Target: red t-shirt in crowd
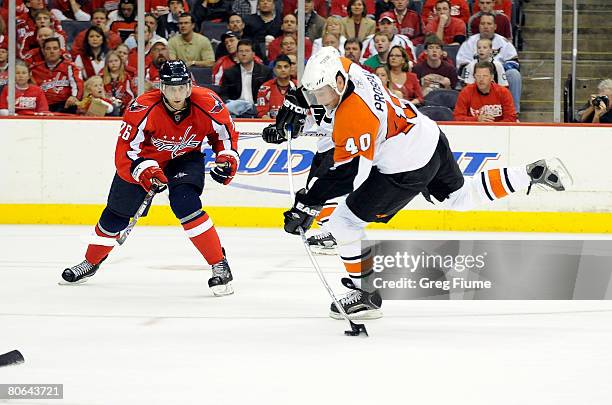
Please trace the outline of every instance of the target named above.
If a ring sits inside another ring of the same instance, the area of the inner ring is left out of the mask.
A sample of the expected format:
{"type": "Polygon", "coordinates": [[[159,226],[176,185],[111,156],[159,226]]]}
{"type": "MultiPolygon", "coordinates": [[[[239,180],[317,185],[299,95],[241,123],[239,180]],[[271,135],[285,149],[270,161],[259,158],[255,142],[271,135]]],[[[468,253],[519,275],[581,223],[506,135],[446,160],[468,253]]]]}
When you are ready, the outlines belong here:
{"type": "Polygon", "coordinates": [[[264,82],[259,89],[256,102],[257,116],[260,118],[267,114],[272,118],[275,118],[278,111],[283,104],[286,92],[291,87],[296,87],[296,81],[291,81],[287,87],[281,87],[277,84],[276,79],[271,79],[271,80],[264,82]]]}
{"type": "Polygon", "coordinates": [[[409,100],[418,99],[421,104],[423,101],[423,96],[421,87],[417,75],[411,72],[406,72],[406,80],[403,85],[398,85],[392,82],[389,82],[389,87],[401,91],[404,99],[409,100]]]}
{"type": "Polygon", "coordinates": [[[479,91],[477,85],[474,83],[463,88],[458,97],[454,111],[454,118],[458,121],[478,121],[479,114],[487,114],[493,116],[496,122],[516,122],[517,118],[511,93],[507,88],[491,83],[491,88],[488,94],[484,94],[479,91]]]}
{"type": "Polygon", "coordinates": [[[407,9],[405,15],[401,18],[396,11],[392,11],[395,15],[396,21],[397,33],[404,35],[410,38],[415,45],[423,43],[424,37],[422,31],[421,19],[418,14],[414,10],[407,9]]]}
{"type": "MultiPolygon", "coordinates": [[[[512,15],[512,0],[497,0],[494,6],[494,10],[496,10],[502,12],[510,19],[511,19],[512,15]]],[[[478,1],[475,1],[473,5],[473,13],[476,13],[480,11],[478,1]]]]}
{"type": "MultiPolygon", "coordinates": [[[[281,53],[281,43],[284,37],[285,36],[281,35],[273,40],[269,45],[268,50],[268,61],[274,61],[281,53]]],[[[305,57],[306,59],[310,58],[312,51],[312,41],[307,37],[305,37],[305,57]]]]}
{"type": "MultiPolygon", "coordinates": [[[[459,36],[463,36],[463,39],[458,42],[463,42],[466,37],[466,27],[465,23],[461,20],[455,17],[451,17],[449,25],[444,28],[444,44],[450,44],[456,42],[455,37],[459,36]]],[[[439,17],[435,16],[434,19],[427,24],[425,30],[426,34],[435,34],[437,30],[439,22],[439,17]]]]}
{"type": "MultiPolygon", "coordinates": [[[[18,114],[30,114],[49,111],[47,100],[45,95],[41,88],[35,85],[30,85],[25,89],[15,88],[15,112],[18,114]]],[[[4,86],[0,95],[0,109],[8,109],[8,86],[4,86]]]]}
{"type": "MultiPolygon", "coordinates": [[[[470,15],[469,7],[466,0],[451,0],[451,16],[459,18],[467,25],[470,15]]],[[[421,15],[424,26],[436,15],[435,7],[437,0],[427,0],[423,6],[421,15]]]]}

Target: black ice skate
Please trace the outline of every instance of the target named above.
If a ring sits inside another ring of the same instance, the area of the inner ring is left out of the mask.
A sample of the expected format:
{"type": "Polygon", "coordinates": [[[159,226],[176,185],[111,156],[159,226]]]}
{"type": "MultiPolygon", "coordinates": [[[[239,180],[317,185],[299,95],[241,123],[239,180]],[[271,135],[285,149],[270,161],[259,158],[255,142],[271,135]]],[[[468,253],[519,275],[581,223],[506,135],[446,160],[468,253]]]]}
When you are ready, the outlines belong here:
{"type": "Polygon", "coordinates": [[[63,281],[59,284],[67,285],[80,284],[85,282],[89,280],[96,272],[100,266],[100,264],[107,258],[105,258],[99,263],[94,265],[86,260],[74,266],[67,268],[63,271],[62,276],[63,281]]]}
{"type": "Polygon", "coordinates": [[[571,185],[573,181],[569,172],[560,159],[556,158],[551,159],[542,159],[526,166],[527,172],[531,179],[527,192],[529,194],[533,185],[546,189],[546,188],[558,191],[565,191],[567,187],[571,185]]]}
{"type": "MultiPolygon", "coordinates": [[[[347,295],[338,300],[346,313],[351,320],[361,320],[376,319],[382,317],[382,313],[380,309],[382,302],[380,294],[377,290],[371,293],[360,289],[355,286],[350,278],[342,278],[342,284],[351,290],[347,295]]],[[[339,320],[344,319],[336,307],[335,303],[332,303],[330,309],[330,317],[339,320]]]]}
{"type": "Polygon", "coordinates": [[[337,247],[337,243],[335,239],[330,232],[324,232],[312,236],[307,239],[308,244],[310,249],[313,253],[325,255],[333,255],[337,254],[336,247],[337,247]]]}
{"type": "Polygon", "coordinates": [[[210,288],[215,296],[221,296],[230,295],[234,293],[231,283],[233,277],[228,263],[225,257],[221,261],[213,265],[212,266],[212,277],[208,281],[209,288],[210,288]]]}

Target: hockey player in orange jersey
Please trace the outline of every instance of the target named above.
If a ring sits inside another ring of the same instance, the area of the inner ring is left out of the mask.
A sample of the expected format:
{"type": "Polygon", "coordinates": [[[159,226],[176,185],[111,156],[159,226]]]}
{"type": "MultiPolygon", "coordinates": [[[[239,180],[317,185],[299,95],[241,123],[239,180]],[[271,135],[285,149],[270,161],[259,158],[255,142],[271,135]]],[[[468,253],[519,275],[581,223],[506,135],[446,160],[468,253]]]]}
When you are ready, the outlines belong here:
{"type": "MultiPolygon", "coordinates": [[[[415,197],[421,193],[430,201],[434,199],[443,204],[441,208],[453,210],[469,210],[480,201],[492,201],[529,188],[535,184],[562,192],[571,178],[561,163],[555,169],[550,162],[543,160],[524,166],[488,170],[473,178],[464,178],[454,158],[447,139],[436,123],[421,113],[409,102],[390,95],[377,77],[327,47],[308,60],[301,83],[295,94],[296,105],[286,102],[278,115],[284,119],[264,131],[271,132],[276,131],[279,138],[287,138],[286,127],[291,124],[293,133],[299,133],[308,105],[316,104],[325,105],[327,119],[331,120],[334,145],[334,166],[306,188],[297,192],[293,207],[284,213],[285,231],[298,235],[298,228],[308,229],[325,201],[337,196],[348,194],[346,200],[340,203],[329,219],[328,227],[338,244],[338,251],[349,277],[342,279],[342,284],[350,290],[339,302],[351,319],[373,319],[382,316],[380,293],[367,282],[372,272],[371,251],[361,245],[366,225],[371,222],[386,223],[415,197]]],[[[333,318],[341,319],[338,309],[332,304],[330,314],[333,318]]]]}
{"type": "Polygon", "coordinates": [[[116,171],[108,197],[108,203],[95,227],[95,234],[86,251],[84,261],[63,271],[62,278],[66,284],[74,284],[86,281],[93,276],[116,244],[116,240],[138,208],[151,188],[163,189],[168,188],[170,205],[189,239],[212,268],[212,276],[207,283],[215,295],[227,295],[233,293],[231,282],[233,278],[218,235],[210,217],[202,208],[201,195],[204,185],[204,148],[209,144],[216,154],[215,165],[210,172],[212,179],[226,186],[235,175],[239,161],[237,150],[238,133],[227,109],[218,95],[209,89],[192,87],[190,72],[183,61],[167,61],[160,68],[160,89],[148,92],[138,97],[126,110],[121,127],[115,153],[116,171]]]}

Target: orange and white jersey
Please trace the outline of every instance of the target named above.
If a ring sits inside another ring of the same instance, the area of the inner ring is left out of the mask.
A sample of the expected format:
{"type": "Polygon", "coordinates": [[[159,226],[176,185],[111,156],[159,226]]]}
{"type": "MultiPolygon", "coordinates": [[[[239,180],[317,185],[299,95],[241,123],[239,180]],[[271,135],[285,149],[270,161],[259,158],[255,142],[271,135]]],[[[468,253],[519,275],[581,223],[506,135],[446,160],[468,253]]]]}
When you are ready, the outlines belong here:
{"type": "Polygon", "coordinates": [[[348,87],[337,108],[330,113],[333,127],[332,138],[335,146],[334,159],[336,166],[348,163],[357,157],[364,157],[366,162],[359,162],[359,170],[354,183],[355,188],[366,178],[372,166],[376,166],[381,173],[390,174],[415,170],[425,166],[432,156],[438,142],[440,131],[436,123],[421,113],[409,102],[390,95],[378,77],[345,58],[341,57],[341,61],[349,77],[348,87]]]}

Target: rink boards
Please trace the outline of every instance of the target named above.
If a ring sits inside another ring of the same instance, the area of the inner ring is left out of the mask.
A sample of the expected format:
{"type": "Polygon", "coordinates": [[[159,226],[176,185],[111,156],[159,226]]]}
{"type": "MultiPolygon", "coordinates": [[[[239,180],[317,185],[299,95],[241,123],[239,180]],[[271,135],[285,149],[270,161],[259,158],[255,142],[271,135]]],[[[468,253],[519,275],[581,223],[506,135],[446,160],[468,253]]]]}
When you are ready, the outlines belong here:
{"type": "MultiPolygon", "coordinates": [[[[494,126],[493,125],[441,125],[449,139],[457,160],[465,175],[472,176],[483,169],[526,164],[543,157],[558,156],[564,161],[574,177],[574,187],[564,193],[534,191],[531,196],[515,195],[470,213],[457,213],[438,210],[419,196],[388,225],[386,229],[567,232],[612,232],[612,177],[608,166],[612,149],[612,127],[535,125],[531,124],[494,126]]],[[[0,121],[0,145],[4,155],[0,163],[0,223],[45,224],[91,224],[96,222],[104,205],[114,170],[114,151],[120,120],[4,119],[0,121]]],[[[287,170],[287,153],[285,147],[265,144],[257,134],[267,123],[259,121],[244,121],[236,123],[238,130],[252,135],[243,136],[239,142],[240,164],[238,175],[229,187],[220,186],[208,177],[202,199],[206,209],[219,226],[277,227],[282,223],[282,212],[289,204],[287,170]]],[[[297,187],[303,187],[316,146],[317,138],[303,137],[293,141],[293,168],[297,187]]],[[[176,225],[177,221],[169,208],[167,197],[161,194],[154,202],[157,206],[143,222],[154,225],[176,225]]],[[[206,158],[209,165],[214,159],[209,152],[206,158]]]]}

